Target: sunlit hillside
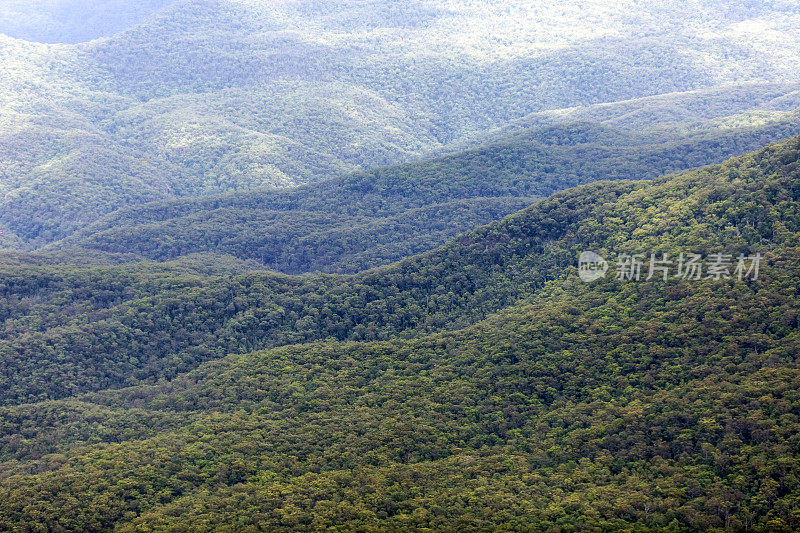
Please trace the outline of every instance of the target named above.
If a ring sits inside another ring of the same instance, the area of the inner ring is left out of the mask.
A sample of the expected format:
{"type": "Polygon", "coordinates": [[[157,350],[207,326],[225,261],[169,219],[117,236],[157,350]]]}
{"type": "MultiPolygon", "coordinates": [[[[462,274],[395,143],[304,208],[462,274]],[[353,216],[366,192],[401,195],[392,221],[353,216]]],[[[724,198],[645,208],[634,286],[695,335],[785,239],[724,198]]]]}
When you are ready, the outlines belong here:
{"type": "Polygon", "coordinates": [[[0,17],[0,77],[0,183],[2,212],[29,211],[26,222],[0,214],[0,225],[32,246],[60,238],[112,210],[149,201],[265,187],[287,187],[328,179],[356,170],[418,159],[448,146],[471,147],[484,132],[531,119],[531,114],[560,110],[583,121],[606,120],[602,104],[678,92],[710,90],[723,102],[730,90],[739,103],[706,113],[682,112],[683,106],[700,108],[709,100],[706,92],[663,98],[663,111],[639,115],[639,120],[670,123],[740,114],[764,107],[766,99],[752,88],[764,83],[773,100],[796,101],[799,9],[789,2],[584,2],[579,7],[561,2],[395,1],[296,1],[192,0],[140,3],[128,8],[116,2],[97,2],[87,20],[85,2],[42,0],[4,5],[0,17]],[[22,39],[74,42],[102,35],[106,38],[77,44],[43,44],[22,39]],[[45,16],[59,19],[59,26],[46,21],[45,16]],[[32,26],[48,34],[34,36],[32,26]],[[751,91],[735,88],[745,82],[751,91]]]}

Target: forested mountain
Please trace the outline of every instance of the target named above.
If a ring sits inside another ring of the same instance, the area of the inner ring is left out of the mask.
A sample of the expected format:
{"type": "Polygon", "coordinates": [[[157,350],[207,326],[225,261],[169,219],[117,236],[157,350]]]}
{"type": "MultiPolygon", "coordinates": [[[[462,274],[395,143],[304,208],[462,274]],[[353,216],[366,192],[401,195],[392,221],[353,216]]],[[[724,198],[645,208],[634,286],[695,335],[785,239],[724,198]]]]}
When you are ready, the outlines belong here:
{"type": "Polygon", "coordinates": [[[800,4],[787,0],[582,0],[0,0],[0,532],[279,531],[626,531],[800,532],[800,62],[800,4]]]}
{"type": "Polygon", "coordinates": [[[494,129],[482,130],[468,137],[466,141],[450,144],[438,152],[456,151],[472,144],[502,141],[512,137],[523,137],[542,128],[581,122],[591,122],[617,129],[628,130],[640,133],[646,131],[656,138],[667,133],[709,132],[744,127],[756,127],[772,121],[788,120],[786,114],[800,109],[800,85],[783,83],[748,83],[734,86],[716,87],[687,92],[663,94],[631,100],[536,112],[494,129]]]}
{"type": "MultiPolygon", "coordinates": [[[[478,132],[530,117],[530,113],[632,99],[673,92],[715,89],[718,103],[743,98],[731,113],[696,112],[709,102],[704,92],[694,110],[676,104],[660,117],[667,121],[717,118],[759,109],[782,96],[797,98],[798,6],[784,1],[734,3],[717,0],[642,3],[634,0],[612,3],[596,0],[573,6],[553,1],[504,0],[500,2],[359,0],[270,2],[251,0],[182,0],[178,2],[144,2],[37,0],[3,4],[0,15],[0,54],[0,228],[6,236],[0,242],[33,247],[62,238],[113,210],[150,201],[264,187],[287,187],[328,179],[353,171],[412,160],[452,143],[467,142],[478,132]],[[45,44],[39,41],[79,41],[125,29],[106,38],[75,44],[45,44]],[[60,28],[36,18],[38,14],[58,14],[60,28]],[[762,83],[765,95],[742,89],[739,84],[762,83]],[[89,5],[94,18],[84,16],[89,5]]],[[[593,120],[593,109],[579,120],[593,120]]]]}
{"type": "MultiPolygon", "coordinates": [[[[731,116],[724,126],[716,120],[637,130],[587,123],[516,129],[514,134],[474,149],[422,162],[373,170],[284,192],[264,191],[161,202],[120,210],[47,249],[64,250],[77,247],[113,253],[129,253],[160,261],[175,259],[186,254],[213,252],[255,261],[271,269],[292,274],[311,272],[354,273],[432,249],[463,232],[520,210],[534,201],[569,187],[597,180],[644,179],[714,163],[756,149],[771,141],[800,134],[800,114],[777,112],[740,120],[731,116]]],[[[609,122],[616,115],[606,110],[609,122]]]]}
{"type": "Polygon", "coordinates": [[[285,276],[263,273],[210,278],[155,266],[56,267],[26,255],[7,256],[2,278],[5,378],[0,433],[0,528],[96,531],[364,529],[381,530],[697,530],[792,531],[799,528],[798,429],[798,310],[800,306],[800,137],[718,165],[649,181],[598,182],[556,194],[515,215],[462,236],[438,250],[355,276],[285,276]],[[613,275],[592,283],[581,283],[574,263],[584,249],[612,258],[621,254],[760,254],[765,259],[758,277],[624,281],[613,275]],[[317,342],[248,353],[286,343],[317,342]]]}
{"type": "MultiPolygon", "coordinates": [[[[8,403],[58,397],[162,376],[172,377],[205,359],[277,345],[331,338],[342,340],[382,340],[395,335],[466,326],[510,304],[561,272],[574,259],[570,243],[590,225],[596,210],[608,209],[618,201],[661,191],[664,200],[645,199],[649,210],[667,209],[671,203],[696,199],[698,208],[670,211],[667,223],[656,215],[647,215],[648,225],[688,235],[702,234],[704,240],[724,238],[742,239],[757,228],[781,234],[793,221],[771,221],[787,208],[791,219],[791,203],[763,214],[758,202],[772,202],[771,197],[758,198],[733,226],[715,215],[707,224],[700,220],[708,210],[720,209],[716,201],[733,201],[750,189],[724,186],[738,176],[752,180],[754,188],[763,188],[758,177],[790,163],[797,137],[777,153],[775,149],[651,184],[647,182],[607,182],[558,194],[509,219],[464,236],[441,249],[351,277],[325,276],[288,276],[255,271],[233,279],[222,277],[208,280],[190,272],[177,275],[149,266],[69,267],[13,255],[4,270],[3,340],[0,349],[7,364],[1,400],[8,403]],[[676,183],[688,183],[680,193],[673,192],[676,183]],[[766,227],[752,216],[767,216],[766,227]],[[706,235],[714,227],[721,236],[706,235]],[[718,186],[727,193],[710,191],[718,186]]],[[[630,226],[636,220],[631,216],[608,216],[630,226]]]]}

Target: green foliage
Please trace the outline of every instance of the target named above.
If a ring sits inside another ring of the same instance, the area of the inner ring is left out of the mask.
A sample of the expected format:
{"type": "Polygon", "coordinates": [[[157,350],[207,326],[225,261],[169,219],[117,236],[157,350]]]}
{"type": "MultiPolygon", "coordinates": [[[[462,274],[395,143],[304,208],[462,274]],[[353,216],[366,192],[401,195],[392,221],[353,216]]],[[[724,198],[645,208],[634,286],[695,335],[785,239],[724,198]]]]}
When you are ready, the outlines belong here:
{"type": "MultiPolygon", "coordinates": [[[[156,269],[107,286],[107,301],[76,295],[68,286],[88,287],[105,279],[108,270],[65,271],[57,284],[40,264],[38,279],[22,274],[6,294],[39,296],[30,308],[8,307],[6,324],[28,319],[72,294],[74,304],[107,317],[120,316],[122,307],[108,307],[129,288],[170,301],[147,317],[165,321],[150,333],[180,338],[180,321],[204,313],[209,321],[215,301],[240,309],[265,334],[270,327],[261,309],[276,307],[288,293],[315,303],[333,340],[220,358],[167,381],[87,394],[68,400],[2,407],[0,416],[0,528],[96,531],[211,530],[469,530],[792,531],[799,528],[800,322],[800,137],[721,165],[647,182],[606,182],[570,189],[505,220],[465,235],[438,251],[353,277],[285,277],[256,274],[220,279],[215,290],[258,287],[259,305],[232,293],[201,300],[208,283],[193,288],[191,276],[170,280],[156,269]],[[574,264],[578,251],[588,248],[601,252],[761,252],[767,260],[758,280],[675,280],[579,282],[574,264]],[[361,306],[375,324],[411,327],[417,335],[374,342],[345,342],[357,326],[336,332],[333,311],[355,312],[361,306]],[[445,304],[475,324],[455,332],[434,318],[445,304]],[[425,298],[425,309],[413,310],[416,296],[425,298]],[[368,306],[369,291],[385,291],[368,306]],[[440,299],[447,291],[461,300],[440,299]]],[[[146,307],[127,314],[145,317],[146,307]]]]}
{"type": "Polygon", "coordinates": [[[800,137],[718,165],[723,159],[798,133],[798,6],[788,1],[586,2],[322,0],[188,0],[179,2],[98,0],[89,18],[70,0],[6,0],[0,8],[0,246],[48,251],[0,253],[0,531],[725,531],[800,531],[800,286],[800,137]],[[578,281],[574,262],[586,248],[602,253],[762,253],[766,262],[758,280],[578,281]],[[76,41],[123,32],[79,45],[50,45],[16,39],[76,41]],[[438,159],[366,171],[433,153],[438,159]],[[65,26],[46,23],[60,9],[65,26]]]}
{"type": "MultiPolygon", "coordinates": [[[[539,4],[506,0],[497,2],[360,0],[265,3],[253,0],[188,0],[184,2],[95,0],[88,11],[73,0],[6,0],[0,10],[0,224],[18,237],[17,245],[37,247],[61,238],[117,209],[164,199],[270,187],[284,188],[334,178],[354,171],[413,160],[456,143],[460,147],[481,144],[472,137],[488,128],[514,133],[519,126],[584,121],[611,122],[638,130],[668,124],[688,128],[696,121],[750,113],[788,111],[797,107],[797,6],[779,2],[749,3],[745,9],[710,0],[684,5],[591,1],[585,5],[539,4]],[[122,30],[111,37],[74,45],[46,45],[5,36],[71,41],[122,30]],[[763,30],[747,18],[769,21],[770,40],[759,38],[763,30]],[[48,23],[52,18],[66,21],[66,27],[48,23]],[[618,102],[609,108],[596,104],[618,102]]],[[[761,116],[739,125],[756,125],[761,116]]],[[[351,264],[372,264],[358,257],[351,264]]]]}
{"type": "Polygon", "coordinates": [[[574,261],[577,246],[624,252],[635,242],[640,246],[665,247],[667,237],[677,245],[708,248],[719,244],[743,252],[762,241],[783,241],[796,229],[797,217],[790,204],[797,192],[795,183],[772,173],[781,171],[797,143],[796,138],[780,150],[773,148],[716,167],[650,183],[606,182],[562,193],[502,222],[465,235],[437,251],[351,277],[319,276],[292,277],[260,272],[210,279],[177,277],[173,285],[153,286],[148,277],[139,282],[137,267],[67,268],[45,265],[22,267],[15,261],[5,268],[3,279],[4,334],[0,346],[7,368],[0,398],[4,403],[42,400],[148,380],[173,377],[209,359],[273,346],[327,339],[367,341],[385,339],[395,335],[463,327],[530,294],[574,261]]]}
{"type": "Polygon", "coordinates": [[[156,203],[118,211],[48,249],[74,246],[116,253],[134,253],[160,262],[191,253],[213,251],[260,262],[268,268],[290,274],[310,272],[353,273],[392,262],[434,248],[468,230],[517,211],[541,197],[572,186],[598,180],[645,179],[721,161],[728,157],[762,146],[770,140],[800,132],[795,122],[777,121],[754,128],[743,127],[721,132],[694,131],[683,135],[626,132],[594,124],[577,124],[526,130],[507,140],[432,160],[354,174],[341,179],[283,192],[267,191],[156,203]]]}

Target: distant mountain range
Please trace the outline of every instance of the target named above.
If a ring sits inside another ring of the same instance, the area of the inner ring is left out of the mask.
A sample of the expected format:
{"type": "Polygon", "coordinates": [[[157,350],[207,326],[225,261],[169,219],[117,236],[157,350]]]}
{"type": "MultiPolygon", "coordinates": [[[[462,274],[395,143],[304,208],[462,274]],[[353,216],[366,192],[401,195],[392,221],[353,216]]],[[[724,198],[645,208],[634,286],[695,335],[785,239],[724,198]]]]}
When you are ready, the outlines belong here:
{"type": "Polygon", "coordinates": [[[709,121],[659,129],[622,130],[599,124],[583,123],[518,130],[516,134],[461,152],[425,161],[367,171],[286,191],[241,192],[215,196],[157,202],[120,210],[43,249],[63,251],[79,249],[129,255],[127,261],[145,260],[168,261],[199,253],[226,254],[242,260],[252,260],[266,268],[291,274],[314,272],[353,273],[436,248],[462,232],[504,217],[562,189],[598,180],[645,179],[715,163],[763,146],[771,141],[800,134],[800,113],[774,113],[742,120],[709,121]]]}
{"type": "Polygon", "coordinates": [[[160,10],[177,3],[176,0],[140,0],[133,2],[122,0],[4,0],[0,10],[0,33],[19,39],[36,42],[49,43],[66,43],[75,44],[103,37],[110,37],[140,23],[160,10]]]}
{"type": "Polygon", "coordinates": [[[800,4],[790,0],[583,0],[0,0],[0,531],[29,532],[545,531],[787,533],[800,530],[800,68],[800,4]]]}
{"type": "Polygon", "coordinates": [[[632,103],[631,115],[617,120],[654,126],[754,113],[787,111],[797,107],[798,7],[786,2],[682,2],[644,6],[639,2],[585,2],[578,7],[558,2],[483,2],[305,1],[268,3],[242,0],[187,0],[179,2],[37,1],[4,3],[0,15],[0,77],[0,231],[5,245],[35,247],[68,236],[105,214],[124,207],[173,198],[269,187],[284,188],[333,178],[355,171],[415,160],[432,153],[474,147],[486,141],[486,129],[504,135],[518,127],[561,120],[606,121],[608,109],[595,105],[686,91],[702,91],[661,97],[659,109],[632,103]]]}

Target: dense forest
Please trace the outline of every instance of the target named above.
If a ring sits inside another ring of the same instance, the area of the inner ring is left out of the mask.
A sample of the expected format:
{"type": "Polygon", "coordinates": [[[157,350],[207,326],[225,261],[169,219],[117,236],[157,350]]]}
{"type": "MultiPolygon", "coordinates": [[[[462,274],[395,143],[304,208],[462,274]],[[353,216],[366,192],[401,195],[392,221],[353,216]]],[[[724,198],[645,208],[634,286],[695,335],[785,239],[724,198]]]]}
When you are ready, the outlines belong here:
{"type": "Polygon", "coordinates": [[[97,531],[354,529],[359,530],[673,530],[793,531],[799,528],[798,328],[800,252],[800,137],[718,165],[649,181],[598,182],[559,193],[503,220],[463,235],[436,251],[353,276],[292,276],[254,272],[207,275],[180,265],[54,266],[47,257],[7,255],[2,280],[6,377],[0,423],[0,529],[97,531]],[[587,248],[603,255],[645,253],[762,254],[766,261],[758,279],[655,279],[630,282],[611,276],[590,284],[577,279],[576,256],[587,248]]]}
{"type": "MultiPolygon", "coordinates": [[[[633,100],[630,113],[651,126],[753,113],[786,112],[798,108],[798,7],[782,1],[736,4],[714,0],[671,3],[591,0],[575,6],[559,2],[495,1],[307,0],[266,4],[255,0],[118,1],[94,0],[81,12],[83,0],[6,0],[0,10],[0,243],[29,249],[57,240],[118,209],[154,201],[263,188],[284,188],[331,179],[356,171],[417,160],[439,150],[477,146],[486,129],[507,130],[541,112],[601,122],[607,110],[598,104],[633,100]],[[638,101],[659,94],[661,103],[638,101]],[[769,19],[768,28],[747,21],[769,19]]],[[[740,125],[755,125],[761,117],[749,114],[740,125]]]]}
{"type": "Polygon", "coordinates": [[[800,531],[800,39],[800,4],[787,0],[581,0],[0,0],[0,532],[29,533],[334,531],[371,532],[638,532],[787,533],[800,531]]]}
{"type": "MultiPolygon", "coordinates": [[[[771,148],[756,157],[748,156],[651,185],[647,182],[606,182],[557,194],[504,221],[464,235],[441,249],[385,267],[344,278],[326,275],[294,277],[255,271],[233,277],[222,275],[206,280],[200,272],[178,267],[164,271],[164,266],[116,266],[67,269],[59,264],[21,260],[14,254],[4,269],[3,335],[0,344],[7,365],[0,403],[29,402],[175,376],[208,359],[280,345],[329,339],[366,341],[387,339],[393,336],[467,326],[529,294],[574,261],[577,236],[594,239],[581,245],[607,248],[603,219],[622,220],[641,245],[647,244],[633,223],[640,218],[643,226],[671,229],[696,250],[691,238],[716,241],[725,238],[756,239],[755,231],[773,233],[794,221],[773,220],[784,212],[764,210],[766,221],[752,219],[755,214],[743,212],[732,230],[725,219],[711,217],[717,236],[697,221],[701,214],[718,209],[717,202],[749,193],[743,187],[724,184],[738,175],[752,179],[783,163],[771,148]],[[635,208],[636,217],[598,214],[643,187],[655,192],[635,208]],[[686,209],[670,211],[671,222],[641,213],[692,200],[691,192],[697,197],[698,214],[686,209]],[[680,179],[690,184],[678,194],[673,189],[680,179]],[[710,191],[720,180],[719,193],[710,191]],[[591,190],[591,201],[581,200],[591,190]],[[704,196],[716,201],[703,203],[704,196]],[[658,192],[663,198],[650,200],[658,192]]],[[[780,154],[787,153],[798,142],[795,137],[780,154]]],[[[752,186],[768,191],[760,181],[752,186]]]]}
{"type": "Polygon", "coordinates": [[[478,148],[416,163],[372,170],[284,192],[266,191],[161,202],[120,210],[46,249],[84,248],[113,253],[128,253],[159,261],[172,260],[187,254],[213,252],[256,261],[269,269],[291,274],[311,272],[352,273],[393,262],[438,247],[462,232],[499,219],[559,190],[598,180],[645,179],[710,164],[760,147],[771,141],[800,133],[796,112],[758,125],[719,129],[709,123],[685,133],[645,130],[637,133],[592,123],[582,123],[519,130],[516,134],[478,148]]]}

